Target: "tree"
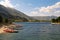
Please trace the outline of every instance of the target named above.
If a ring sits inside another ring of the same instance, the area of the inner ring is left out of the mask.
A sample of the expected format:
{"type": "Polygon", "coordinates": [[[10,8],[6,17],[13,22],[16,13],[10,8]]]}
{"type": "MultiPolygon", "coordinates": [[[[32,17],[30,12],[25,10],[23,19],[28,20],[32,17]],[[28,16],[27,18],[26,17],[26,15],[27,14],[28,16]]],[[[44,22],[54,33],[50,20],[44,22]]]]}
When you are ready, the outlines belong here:
{"type": "Polygon", "coordinates": [[[57,19],[52,19],[52,22],[56,23],[54,22],[59,23],[60,21],[60,17],[55,18],[57,19]]]}
{"type": "Polygon", "coordinates": [[[56,18],[58,19],[58,22],[60,22],[60,17],[56,18]]]}
{"type": "Polygon", "coordinates": [[[58,23],[58,19],[54,19],[56,20],[54,21],[58,23]]]}
{"type": "Polygon", "coordinates": [[[5,18],[5,23],[8,23],[9,22],[7,18],[5,18]]]}
{"type": "Polygon", "coordinates": [[[2,23],[3,22],[3,18],[0,14],[0,23],[2,23]]]}
{"type": "Polygon", "coordinates": [[[53,19],[52,18],[52,22],[55,22],[57,20],[53,19]]]}

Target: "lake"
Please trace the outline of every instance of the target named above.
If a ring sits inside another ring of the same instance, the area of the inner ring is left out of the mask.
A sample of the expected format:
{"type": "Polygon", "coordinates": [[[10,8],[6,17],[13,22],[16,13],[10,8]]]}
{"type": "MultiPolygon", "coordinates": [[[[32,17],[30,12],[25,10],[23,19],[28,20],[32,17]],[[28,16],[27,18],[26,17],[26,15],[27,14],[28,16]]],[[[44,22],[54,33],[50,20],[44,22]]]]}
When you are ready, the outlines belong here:
{"type": "Polygon", "coordinates": [[[47,22],[16,22],[16,24],[23,25],[21,28],[17,28],[20,29],[18,31],[20,32],[16,33],[12,33],[0,34],[0,40],[60,40],[60,25],[58,24],[56,24],[52,25],[51,23],[47,22]]]}

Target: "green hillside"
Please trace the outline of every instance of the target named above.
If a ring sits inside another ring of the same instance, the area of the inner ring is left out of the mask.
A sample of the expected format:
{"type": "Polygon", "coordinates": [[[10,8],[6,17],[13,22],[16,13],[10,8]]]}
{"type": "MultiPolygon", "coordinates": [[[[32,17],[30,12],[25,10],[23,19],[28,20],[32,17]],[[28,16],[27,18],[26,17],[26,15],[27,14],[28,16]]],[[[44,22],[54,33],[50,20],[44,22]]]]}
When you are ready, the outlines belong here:
{"type": "Polygon", "coordinates": [[[27,21],[31,20],[31,18],[23,13],[13,8],[5,7],[2,5],[0,5],[0,16],[4,17],[2,18],[5,19],[3,18],[8,19],[14,21],[26,22],[27,21]]]}

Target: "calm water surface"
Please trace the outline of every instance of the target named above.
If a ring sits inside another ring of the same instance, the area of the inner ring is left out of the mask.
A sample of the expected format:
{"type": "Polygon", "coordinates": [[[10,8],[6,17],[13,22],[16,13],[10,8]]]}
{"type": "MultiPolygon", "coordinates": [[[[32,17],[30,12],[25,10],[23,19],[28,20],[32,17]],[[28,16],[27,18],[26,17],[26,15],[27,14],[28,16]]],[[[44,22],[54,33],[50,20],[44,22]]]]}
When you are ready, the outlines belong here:
{"type": "Polygon", "coordinates": [[[24,26],[18,29],[21,29],[17,31],[19,31],[19,33],[12,33],[0,34],[0,40],[60,40],[60,25],[56,24],[57,25],[52,25],[51,23],[43,22],[42,23],[36,22],[29,22],[31,23],[27,22],[16,22],[16,24],[19,24],[24,26]]]}

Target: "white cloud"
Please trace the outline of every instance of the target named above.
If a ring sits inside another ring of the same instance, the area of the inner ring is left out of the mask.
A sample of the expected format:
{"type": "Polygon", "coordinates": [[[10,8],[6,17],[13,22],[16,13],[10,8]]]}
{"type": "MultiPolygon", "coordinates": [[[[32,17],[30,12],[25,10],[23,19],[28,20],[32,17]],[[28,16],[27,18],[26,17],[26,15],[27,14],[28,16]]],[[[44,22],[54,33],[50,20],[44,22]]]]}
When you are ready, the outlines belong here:
{"type": "Polygon", "coordinates": [[[39,13],[36,11],[34,11],[30,13],[33,13],[29,15],[37,15],[39,13]]]}
{"type": "Polygon", "coordinates": [[[59,2],[54,5],[45,7],[41,7],[39,10],[41,12],[49,12],[47,13],[53,12],[58,8],[60,8],[60,2],[59,2]]]}
{"type": "Polygon", "coordinates": [[[35,9],[36,11],[32,11],[31,14],[33,14],[35,17],[36,15],[35,15],[37,11],[37,16],[38,15],[41,16],[52,16],[50,15],[60,16],[60,2],[57,2],[56,4],[49,6],[45,7],[41,7],[37,9],[35,9]],[[34,14],[32,13],[34,12],[34,14]]]}
{"type": "Polygon", "coordinates": [[[6,6],[4,7],[9,7],[13,8],[13,6],[10,2],[10,0],[2,0],[0,3],[0,4],[6,6]]]}

